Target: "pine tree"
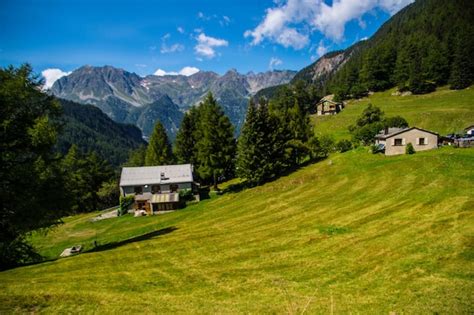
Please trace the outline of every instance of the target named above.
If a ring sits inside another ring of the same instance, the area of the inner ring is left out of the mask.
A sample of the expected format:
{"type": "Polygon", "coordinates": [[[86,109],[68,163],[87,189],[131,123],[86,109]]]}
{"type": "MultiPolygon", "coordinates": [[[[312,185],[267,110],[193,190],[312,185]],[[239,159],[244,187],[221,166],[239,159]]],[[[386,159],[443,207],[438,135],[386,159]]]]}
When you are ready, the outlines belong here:
{"type": "Polygon", "coordinates": [[[177,134],[175,142],[174,153],[176,157],[178,163],[187,163],[196,164],[197,160],[196,144],[197,140],[198,112],[198,110],[193,106],[184,116],[177,134]]]}
{"type": "Polygon", "coordinates": [[[141,146],[135,150],[131,151],[128,159],[124,166],[133,167],[140,167],[145,166],[145,159],[147,148],[147,147],[143,145],[141,146]]]}
{"type": "Polygon", "coordinates": [[[205,181],[213,183],[214,188],[217,189],[218,182],[224,177],[229,177],[234,169],[234,160],[236,147],[233,132],[233,127],[229,119],[224,113],[222,109],[217,103],[210,92],[203,103],[201,103],[199,110],[200,115],[199,122],[199,126],[197,146],[197,152],[198,164],[197,171],[200,177],[205,181]]]}
{"type": "Polygon", "coordinates": [[[53,149],[57,139],[58,121],[60,117],[60,104],[52,97],[41,92],[42,82],[33,74],[31,66],[25,65],[18,68],[10,67],[0,69],[0,145],[1,149],[0,162],[0,270],[14,265],[19,262],[27,262],[34,258],[38,258],[33,249],[25,240],[25,236],[33,230],[44,229],[58,222],[60,218],[67,213],[69,200],[64,185],[67,179],[62,173],[58,162],[58,158],[53,149]]]}
{"type": "Polygon", "coordinates": [[[305,145],[311,135],[312,131],[308,114],[303,110],[299,104],[296,98],[293,107],[289,109],[288,113],[289,115],[289,123],[288,125],[290,133],[290,139],[288,143],[291,153],[291,161],[295,166],[299,163],[302,158],[308,154],[307,146],[305,145]]]}
{"type": "Polygon", "coordinates": [[[263,179],[263,173],[262,160],[259,154],[259,145],[261,144],[262,136],[258,129],[259,125],[257,119],[257,108],[253,100],[250,99],[244,124],[243,124],[238,142],[237,165],[237,172],[238,176],[245,179],[252,184],[259,184],[263,179]]]}
{"type": "Polygon", "coordinates": [[[245,122],[238,143],[238,151],[237,170],[240,177],[245,179],[252,185],[258,185],[269,179],[277,174],[277,169],[279,159],[281,159],[281,155],[275,154],[274,149],[281,150],[282,146],[279,148],[275,145],[276,135],[275,130],[277,130],[279,121],[270,116],[267,103],[264,99],[260,99],[258,107],[253,101],[250,101],[245,122]]]}
{"type": "Polygon", "coordinates": [[[474,76],[472,62],[472,57],[474,57],[474,49],[470,35],[465,32],[462,32],[457,36],[454,49],[454,53],[449,83],[451,89],[463,89],[467,87],[472,84],[474,80],[474,76]]]}
{"type": "Polygon", "coordinates": [[[73,213],[96,211],[98,206],[99,201],[98,192],[103,183],[111,179],[113,175],[113,171],[108,164],[94,153],[89,154],[85,156],[80,153],[76,145],[72,145],[61,162],[64,172],[68,174],[68,180],[65,186],[70,196],[71,208],[73,213]]]}
{"type": "Polygon", "coordinates": [[[171,146],[169,141],[165,130],[163,126],[160,122],[156,122],[155,126],[148,145],[145,157],[145,165],[149,166],[162,165],[167,165],[173,163],[173,158],[172,153],[171,146]]]}

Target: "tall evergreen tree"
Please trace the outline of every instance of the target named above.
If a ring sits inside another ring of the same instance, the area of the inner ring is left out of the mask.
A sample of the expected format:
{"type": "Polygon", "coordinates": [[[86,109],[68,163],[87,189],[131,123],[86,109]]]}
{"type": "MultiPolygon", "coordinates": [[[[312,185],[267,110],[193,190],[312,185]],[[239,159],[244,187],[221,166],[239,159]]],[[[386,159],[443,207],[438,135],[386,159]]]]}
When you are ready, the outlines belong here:
{"type": "Polygon", "coordinates": [[[145,157],[145,165],[150,166],[163,165],[167,165],[173,163],[173,159],[171,146],[167,136],[166,131],[162,124],[158,121],[155,125],[153,132],[150,138],[145,157]]]}
{"type": "Polygon", "coordinates": [[[258,145],[261,141],[259,131],[258,133],[257,114],[257,109],[253,99],[250,99],[248,106],[245,120],[238,140],[237,163],[236,162],[238,176],[245,179],[251,183],[258,183],[263,179],[262,171],[261,158],[258,154],[258,145]]]}
{"type": "Polygon", "coordinates": [[[0,70],[0,183],[0,269],[7,268],[21,262],[25,262],[38,257],[25,240],[25,235],[34,230],[48,227],[56,223],[68,210],[68,199],[64,189],[65,179],[60,170],[58,159],[53,149],[59,127],[56,122],[60,116],[61,112],[60,104],[50,96],[41,92],[42,82],[32,74],[32,69],[28,64],[17,68],[10,67],[0,70]]]}
{"type": "Polygon", "coordinates": [[[129,157],[127,161],[124,165],[124,166],[131,167],[140,167],[145,166],[145,159],[147,148],[147,147],[143,145],[130,152],[129,157]]]}
{"type": "Polygon", "coordinates": [[[312,131],[308,114],[303,110],[299,104],[296,98],[293,107],[289,109],[289,125],[290,139],[288,143],[288,146],[290,150],[291,162],[295,165],[299,164],[301,159],[308,154],[306,144],[310,137],[311,137],[312,131]]]}
{"type": "Polygon", "coordinates": [[[472,38],[472,34],[473,33],[469,34],[465,31],[461,31],[461,33],[457,36],[454,48],[454,52],[452,64],[450,77],[449,81],[451,89],[463,89],[471,85],[474,81],[474,66],[472,65],[474,54],[474,47],[472,38]]]}
{"type": "Polygon", "coordinates": [[[211,93],[209,93],[203,103],[200,104],[199,113],[200,113],[199,124],[199,136],[197,144],[197,150],[198,166],[197,171],[202,180],[213,183],[214,188],[217,189],[217,184],[222,177],[227,176],[233,171],[236,146],[233,134],[233,127],[229,119],[224,113],[222,109],[217,103],[211,93]]]}
{"type": "Polygon", "coordinates": [[[65,174],[67,174],[67,180],[65,187],[71,201],[71,210],[75,213],[95,211],[98,210],[99,199],[98,192],[104,182],[108,181],[113,177],[113,172],[109,165],[103,160],[102,160],[94,153],[86,155],[82,155],[79,151],[76,145],[73,144],[61,162],[61,165],[65,174]]]}
{"type": "Polygon", "coordinates": [[[264,99],[260,99],[258,106],[251,102],[249,106],[246,118],[238,144],[238,151],[237,170],[240,177],[244,178],[251,184],[261,184],[267,180],[277,175],[285,169],[286,162],[285,151],[286,143],[287,139],[281,135],[281,122],[279,118],[269,112],[268,104],[264,99]]]}
{"type": "Polygon", "coordinates": [[[198,109],[193,106],[184,116],[175,140],[174,153],[178,163],[187,163],[196,164],[197,160],[197,155],[196,148],[199,116],[198,109]]]}

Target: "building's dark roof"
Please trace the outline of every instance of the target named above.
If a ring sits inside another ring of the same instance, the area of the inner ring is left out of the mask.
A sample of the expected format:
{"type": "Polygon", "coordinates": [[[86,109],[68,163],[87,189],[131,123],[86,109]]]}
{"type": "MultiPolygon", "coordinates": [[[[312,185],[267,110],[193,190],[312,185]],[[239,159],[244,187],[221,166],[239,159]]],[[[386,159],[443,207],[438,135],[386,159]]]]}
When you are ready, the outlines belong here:
{"type": "Polygon", "coordinates": [[[472,125],[471,125],[465,128],[464,130],[466,131],[472,129],[474,129],[474,124],[472,125]]]}
{"type": "Polygon", "coordinates": [[[439,136],[439,134],[431,131],[416,127],[411,127],[409,128],[389,128],[389,131],[387,134],[384,133],[384,130],[383,130],[378,134],[374,137],[377,139],[381,139],[382,140],[387,139],[392,137],[406,132],[411,130],[415,129],[432,134],[438,136],[439,136]],[[389,132],[391,131],[392,129],[392,132],[389,132]]]}

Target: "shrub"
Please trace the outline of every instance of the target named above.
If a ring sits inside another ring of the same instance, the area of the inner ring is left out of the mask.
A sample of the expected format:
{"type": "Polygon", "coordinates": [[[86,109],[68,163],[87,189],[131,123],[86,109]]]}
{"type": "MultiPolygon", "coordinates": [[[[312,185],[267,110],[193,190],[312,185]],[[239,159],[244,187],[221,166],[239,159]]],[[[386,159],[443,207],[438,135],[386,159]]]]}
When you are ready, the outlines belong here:
{"type": "Polygon", "coordinates": [[[378,146],[379,148],[379,146],[375,144],[372,144],[370,147],[372,153],[375,154],[379,152],[378,146]]]}
{"type": "Polygon", "coordinates": [[[321,150],[321,153],[323,157],[327,157],[331,152],[334,152],[335,148],[335,143],[333,138],[329,135],[322,135],[319,139],[320,146],[321,150]]]}
{"type": "Polygon", "coordinates": [[[405,153],[408,154],[414,154],[416,152],[412,144],[413,143],[408,143],[406,147],[405,153]]]}
{"type": "Polygon", "coordinates": [[[134,196],[132,195],[128,195],[126,196],[120,196],[120,201],[119,205],[118,214],[120,216],[126,214],[129,208],[134,202],[134,196]]]}
{"type": "Polygon", "coordinates": [[[409,126],[408,122],[403,117],[399,116],[392,116],[394,117],[389,117],[384,120],[384,123],[385,127],[389,127],[406,128],[409,126]]]}
{"type": "Polygon", "coordinates": [[[374,142],[374,138],[378,133],[378,132],[384,128],[384,126],[382,122],[376,122],[368,124],[362,127],[357,128],[353,133],[353,141],[361,142],[365,145],[368,145],[373,143],[374,142]]]}
{"type": "Polygon", "coordinates": [[[191,189],[184,189],[179,191],[180,200],[184,201],[188,201],[193,199],[193,193],[191,189]]]}
{"type": "Polygon", "coordinates": [[[352,145],[351,141],[350,141],[346,139],[342,139],[344,140],[340,140],[336,145],[336,147],[337,151],[342,152],[340,153],[348,151],[352,149],[352,145]]]}

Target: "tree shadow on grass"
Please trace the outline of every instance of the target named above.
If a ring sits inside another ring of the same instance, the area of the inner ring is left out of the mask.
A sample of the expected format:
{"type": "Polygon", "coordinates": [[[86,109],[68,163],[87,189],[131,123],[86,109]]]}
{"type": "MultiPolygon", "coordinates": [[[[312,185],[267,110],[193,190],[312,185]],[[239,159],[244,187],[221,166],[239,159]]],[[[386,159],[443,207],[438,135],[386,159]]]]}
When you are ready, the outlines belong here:
{"type": "Polygon", "coordinates": [[[89,250],[82,252],[85,253],[97,252],[114,249],[127,244],[138,242],[150,239],[154,237],[165,235],[170,233],[178,229],[177,227],[173,226],[154,231],[141,235],[124,240],[115,242],[107,243],[108,244],[99,245],[89,250]]]}

